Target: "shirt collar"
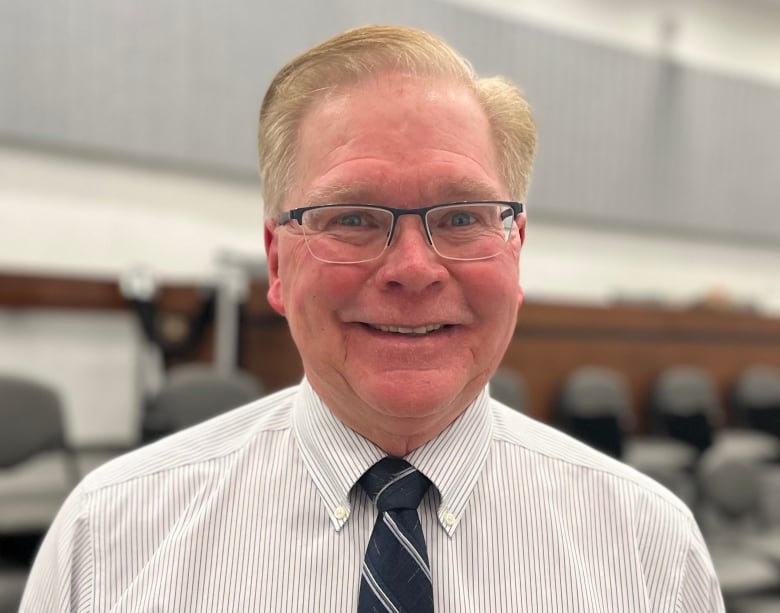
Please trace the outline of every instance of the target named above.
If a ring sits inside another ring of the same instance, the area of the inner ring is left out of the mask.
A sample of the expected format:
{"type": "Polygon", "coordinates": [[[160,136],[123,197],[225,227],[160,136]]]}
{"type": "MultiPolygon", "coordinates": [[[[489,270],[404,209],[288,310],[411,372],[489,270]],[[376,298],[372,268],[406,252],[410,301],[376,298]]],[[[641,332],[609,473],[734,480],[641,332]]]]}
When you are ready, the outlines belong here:
{"type": "MultiPolygon", "coordinates": [[[[386,455],[380,448],[343,424],[328,408],[304,378],[294,402],[292,417],[293,430],[304,462],[322,498],[337,531],[348,521],[350,511],[349,492],[367,469],[386,455]]],[[[439,521],[448,534],[452,535],[461,518],[486,462],[493,430],[488,394],[485,388],[459,418],[435,438],[406,456],[407,460],[430,479],[440,494],[438,513],[439,521]]]]}

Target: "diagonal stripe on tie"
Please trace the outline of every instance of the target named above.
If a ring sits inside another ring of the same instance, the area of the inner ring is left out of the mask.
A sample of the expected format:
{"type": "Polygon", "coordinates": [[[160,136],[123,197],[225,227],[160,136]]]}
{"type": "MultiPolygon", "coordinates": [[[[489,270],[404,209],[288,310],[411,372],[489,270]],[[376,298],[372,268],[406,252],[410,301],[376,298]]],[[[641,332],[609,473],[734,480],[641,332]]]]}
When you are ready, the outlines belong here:
{"type": "Polygon", "coordinates": [[[426,477],[400,458],[385,458],[372,467],[359,481],[377,506],[378,514],[367,549],[361,574],[358,613],[433,613],[433,595],[430,570],[424,536],[421,529],[417,508],[430,483],[426,477]]]}
{"type": "MultiPolygon", "coordinates": [[[[388,513],[384,513],[382,519],[390,531],[403,547],[409,555],[418,565],[430,582],[431,576],[427,561],[420,552],[403,531],[392,517],[388,513]]],[[[414,538],[412,534],[411,538],[414,538]]]]}
{"type": "MultiPolygon", "coordinates": [[[[374,597],[379,601],[379,603],[383,608],[392,613],[399,613],[399,610],[395,606],[388,595],[383,590],[376,580],[373,575],[364,562],[362,569],[362,583],[365,583],[369,588],[374,597]]],[[[380,611],[376,607],[372,605],[371,611],[380,611]]],[[[359,607],[359,611],[365,610],[359,607]]],[[[361,584],[361,590],[364,588],[361,584]]]]}

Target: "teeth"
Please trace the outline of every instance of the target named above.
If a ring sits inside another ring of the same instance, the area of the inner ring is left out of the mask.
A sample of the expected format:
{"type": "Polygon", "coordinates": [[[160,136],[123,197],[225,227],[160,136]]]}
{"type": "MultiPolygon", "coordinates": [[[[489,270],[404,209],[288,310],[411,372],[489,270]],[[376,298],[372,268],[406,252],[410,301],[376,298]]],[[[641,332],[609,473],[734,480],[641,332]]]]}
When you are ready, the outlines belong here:
{"type": "Polygon", "coordinates": [[[380,325],[372,325],[372,327],[380,331],[404,334],[425,334],[440,329],[445,326],[442,324],[432,324],[429,325],[411,328],[412,327],[404,327],[380,325]]]}

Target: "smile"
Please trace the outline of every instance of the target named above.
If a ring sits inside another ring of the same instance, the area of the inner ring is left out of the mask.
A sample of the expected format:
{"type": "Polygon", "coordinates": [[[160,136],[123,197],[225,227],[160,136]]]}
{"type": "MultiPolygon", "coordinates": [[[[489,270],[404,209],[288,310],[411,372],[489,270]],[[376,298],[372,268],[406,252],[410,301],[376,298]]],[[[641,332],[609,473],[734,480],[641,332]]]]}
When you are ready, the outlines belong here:
{"type": "Polygon", "coordinates": [[[441,329],[445,327],[445,324],[433,324],[416,327],[409,327],[393,326],[377,324],[368,324],[372,328],[384,332],[412,335],[424,335],[441,329]]]}

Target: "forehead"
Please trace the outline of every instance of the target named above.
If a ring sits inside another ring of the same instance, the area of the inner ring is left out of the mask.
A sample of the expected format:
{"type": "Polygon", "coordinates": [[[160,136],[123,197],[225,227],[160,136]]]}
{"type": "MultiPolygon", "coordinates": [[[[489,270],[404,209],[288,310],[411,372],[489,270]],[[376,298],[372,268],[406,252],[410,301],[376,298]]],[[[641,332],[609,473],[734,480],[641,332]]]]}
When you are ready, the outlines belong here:
{"type": "MultiPolygon", "coordinates": [[[[471,179],[467,177],[449,176],[438,176],[426,181],[424,187],[424,193],[429,195],[427,200],[430,204],[471,200],[501,200],[506,198],[496,186],[490,183],[471,179]]],[[[377,200],[378,194],[392,184],[387,181],[374,181],[357,179],[353,181],[325,183],[307,192],[307,204],[336,204],[340,203],[389,204],[377,200]]]]}
{"type": "Polygon", "coordinates": [[[287,208],[322,202],[371,201],[378,203],[415,206],[422,202],[479,198],[502,199],[507,198],[507,190],[498,171],[497,157],[488,119],[474,93],[463,84],[395,73],[387,73],[335,90],[313,104],[301,120],[296,161],[296,179],[287,208]]]}

